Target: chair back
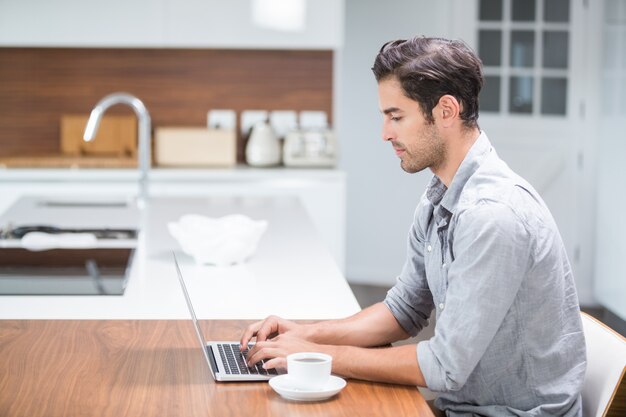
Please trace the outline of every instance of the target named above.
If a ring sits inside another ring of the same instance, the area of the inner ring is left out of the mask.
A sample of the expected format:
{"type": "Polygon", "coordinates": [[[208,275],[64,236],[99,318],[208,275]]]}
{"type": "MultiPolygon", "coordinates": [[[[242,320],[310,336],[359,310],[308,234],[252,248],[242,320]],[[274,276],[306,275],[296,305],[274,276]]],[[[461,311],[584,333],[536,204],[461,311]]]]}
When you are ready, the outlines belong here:
{"type": "Polygon", "coordinates": [[[582,394],[583,417],[626,416],[626,383],[624,375],[626,371],[626,339],[601,322],[585,313],[581,313],[583,328],[586,342],[587,356],[587,365],[582,394]]]}

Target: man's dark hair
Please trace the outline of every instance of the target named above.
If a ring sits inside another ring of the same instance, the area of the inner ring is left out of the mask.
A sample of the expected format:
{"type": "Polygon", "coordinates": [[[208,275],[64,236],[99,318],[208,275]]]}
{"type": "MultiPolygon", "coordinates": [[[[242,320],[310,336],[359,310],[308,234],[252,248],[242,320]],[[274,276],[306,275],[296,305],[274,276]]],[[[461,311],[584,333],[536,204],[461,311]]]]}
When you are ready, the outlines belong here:
{"type": "Polygon", "coordinates": [[[378,82],[395,77],[400,83],[406,96],[418,102],[426,118],[431,123],[435,122],[431,112],[443,95],[450,95],[456,98],[462,106],[460,116],[466,127],[478,127],[478,97],[483,84],[482,64],[479,58],[463,41],[438,38],[429,38],[421,36],[410,39],[391,41],[383,45],[376,58],[372,69],[378,82]]]}

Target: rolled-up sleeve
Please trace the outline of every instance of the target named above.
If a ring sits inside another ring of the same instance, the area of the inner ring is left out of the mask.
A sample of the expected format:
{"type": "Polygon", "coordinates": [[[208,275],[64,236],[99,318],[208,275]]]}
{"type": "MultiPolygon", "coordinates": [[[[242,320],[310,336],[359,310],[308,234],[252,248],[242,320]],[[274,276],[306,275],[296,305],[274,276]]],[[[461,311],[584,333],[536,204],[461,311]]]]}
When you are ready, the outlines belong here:
{"type": "Polygon", "coordinates": [[[509,207],[501,203],[485,202],[477,205],[458,214],[453,243],[455,258],[450,264],[447,273],[447,289],[445,295],[445,308],[439,314],[435,336],[427,341],[420,342],[417,347],[418,361],[428,387],[434,391],[455,391],[461,389],[485,353],[513,303],[522,281],[530,265],[531,240],[524,224],[509,207]]]}
{"type": "MultiPolygon", "coordinates": [[[[428,320],[433,309],[433,301],[426,277],[424,262],[423,247],[424,236],[416,217],[410,230],[408,239],[406,260],[401,272],[395,284],[388,292],[384,302],[398,322],[407,333],[414,337],[423,328],[428,325],[428,320]]],[[[416,216],[422,212],[423,205],[427,204],[424,197],[416,211],[416,216]]]]}

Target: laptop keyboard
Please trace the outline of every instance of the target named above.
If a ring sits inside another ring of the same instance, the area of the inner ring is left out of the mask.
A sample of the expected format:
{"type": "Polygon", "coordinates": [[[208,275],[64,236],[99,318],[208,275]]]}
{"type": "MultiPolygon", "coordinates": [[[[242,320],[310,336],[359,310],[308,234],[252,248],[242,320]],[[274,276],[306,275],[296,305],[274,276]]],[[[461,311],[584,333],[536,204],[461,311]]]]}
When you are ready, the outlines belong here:
{"type": "Polygon", "coordinates": [[[247,366],[245,358],[248,352],[248,348],[242,352],[239,348],[239,344],[217,344],[218,348],[223,365],[226,373],[235,375],[240,374],[248,374],[273,375],[277,375],[277,371],[274,369],[267,370],[262,367],[264,361],[258,362],[255,366],[251,367],[247,366]]]}

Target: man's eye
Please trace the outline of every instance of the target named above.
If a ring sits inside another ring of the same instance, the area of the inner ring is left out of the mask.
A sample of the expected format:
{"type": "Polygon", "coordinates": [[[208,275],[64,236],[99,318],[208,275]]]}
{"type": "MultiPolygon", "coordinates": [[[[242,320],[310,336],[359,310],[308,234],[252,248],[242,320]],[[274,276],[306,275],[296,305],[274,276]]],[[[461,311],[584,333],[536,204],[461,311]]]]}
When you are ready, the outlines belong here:
{"type": "Polygon", "coordinates": [[[393,117],[393,115],[390,119],[393,121],[397,121],[396,122],[402,119],[400,118],[402,117],[393,117]]]}

